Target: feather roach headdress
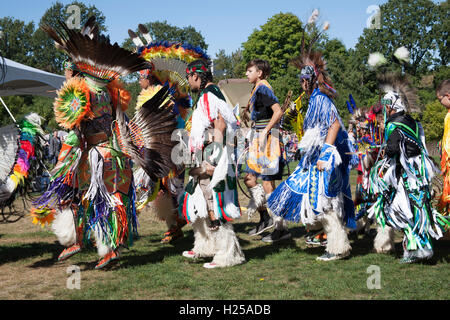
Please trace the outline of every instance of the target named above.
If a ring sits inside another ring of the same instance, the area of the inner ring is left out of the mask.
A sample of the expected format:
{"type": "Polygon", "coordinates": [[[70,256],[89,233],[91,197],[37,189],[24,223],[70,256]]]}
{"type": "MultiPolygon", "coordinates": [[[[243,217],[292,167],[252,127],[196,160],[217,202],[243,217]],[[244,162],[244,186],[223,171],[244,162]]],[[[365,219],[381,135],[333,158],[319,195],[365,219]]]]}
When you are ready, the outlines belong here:
{"type": "Polygon", "coordinates": [[[393,109],[400,111],[403,110],[409,112],[420,112],[420,108],[418,106],[418,102],[419,100],[415,89],[410,86],[407,76],[397,73],[392,72],[388,73],[379,74],[377,78],[378,78],[380,89],[383,95],[381,102],[383,105],[387,105],[393,109]]]}
{"type": "Polygon", "coordinates": [[[324,32],[328,30],[330,26],[329,22],[325,22],[321,30],[316,34],[310,34],[310,41],[308,47],[305,46],[305,39],[306,29],[311,29],[311,27],[315,25],[319,15],[319,11],[315,9],[308,20],[308,21],[303,30],[301,46],[301,52],[300,56],[293,59],[290,63],[300,70],[300,79],[307,79],[309,83],[313,88],[316,84],[319,87],[320,91],[332,98],[336,97],[336,90],[331,85],[331,80],[326,69],[326,63],[323,59],[321,52],[316,52],[312,51],[313,46],[324,32]]]}
{"type": "Polygon", "coordinates": [[[138,54],[122,48],[117,43],[111,44],[108,38],[100,35],[96,23],[95,17],[90,17],[86,23],[80,31],[70,29],[64,22],[59,21],[59,29],[55,29],[47,25],[41,26],[42,30],[48,34],[55,42],[56,47],[68,54],[77,71],[86,76],[105,82],[110,82],[120,77],[149,67],[149,63],[138,54]]]}
{"type": "Polygon", "coordinates": [[[196,60],[203,60],[209,63],[210,59],[208,55],[199,47],[193,46],[187,43],[164,41],[153,41],[148,30],[143,24],[139,24],[138,29],[142,39],[133,30],[128,30],[129,35],[136,47],[137,54],[152,65],[151,72],[159,81],[162,85],[169,84],[176,99],[188,96],[189,86],[186,77],[186,71],[188,64],[196,60]],[[145,43],[141,40],[144,39],[145,43]]]}

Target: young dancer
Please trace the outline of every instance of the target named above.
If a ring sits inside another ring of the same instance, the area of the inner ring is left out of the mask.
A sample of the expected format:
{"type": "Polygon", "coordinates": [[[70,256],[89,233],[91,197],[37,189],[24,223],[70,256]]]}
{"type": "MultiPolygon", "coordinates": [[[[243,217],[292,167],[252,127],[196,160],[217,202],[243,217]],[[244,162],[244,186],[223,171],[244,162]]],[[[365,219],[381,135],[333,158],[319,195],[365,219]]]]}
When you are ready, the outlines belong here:
{"type": "Polygon", "coordinates": [[[260,220],[258,224],[254,229],[250,230],[249,235],[254,236],[261,234],[275,225],[277,231],[261,239],[266,242],[274,242],[290,238],[291,235],[287,228],[286,223],[279,217],[271,217],[267,210],[267,199],[275,188],[275,180],[281,180],[284,166],[284,162],[281,156],[281,149],[279,143],[279,123],[283,114],[279,102],[266,78],[270,75],[270,65],[266,60],[256,59],[248,62],[246,74],[248,79],[254,86],[248,106],[244,116],[249,121],[248,112],[250,112],[253,123],[251,131],[249,153],[247,161],[247,174],[244,181],[250,193],[251,197],[247,212],[250,218],[254,212],[258,211],[260,216],[260,220]],[[263,180],[262,185],[256,183],[259,176],[263,180]]]}
{"type": "Polygon", "coordinates": [[[234,142],[226,140],[234,136],[234,132],[237,128],[237,120],[232,110],[228,105],[223,95],[218,87],[212,83],[212,75],[208,63],[203,60],[196,60],[189,64],[186,72],[190,87],[193,92],[198,92],[198,101],[192,116],[192,126],[189,138],[189,150],[194,158],[194,167],[189,171],[190,179],[180,200],[180,206],[179,215],[193,226],[195,238],[193,250],[183,252],[183,256],[188,258],[213,257],[212,262],[203,264],[205,268],[227,267],[243,263],[245,258],[233,229],[231,221],[241,216],[240,208],[238,200],[237,186],[234,167],[231,163],[230,158],[234,149],[229,145],[234,142]]]}

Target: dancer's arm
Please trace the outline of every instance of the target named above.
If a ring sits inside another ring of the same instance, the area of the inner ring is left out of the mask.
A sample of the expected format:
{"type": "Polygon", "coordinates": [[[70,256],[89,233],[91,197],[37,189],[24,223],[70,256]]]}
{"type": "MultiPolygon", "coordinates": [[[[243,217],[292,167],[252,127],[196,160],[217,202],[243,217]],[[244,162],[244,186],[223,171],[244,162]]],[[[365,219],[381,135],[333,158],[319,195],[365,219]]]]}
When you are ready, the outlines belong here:
{"type": "MultiPolygon", "coordinates": [[[[338,133],[341,127],[339,121],[336,119],[335,121],[330,127],[327,134],[325,141],[325,143],[330,145],[334,145],[338,133]]],[[[319,171],[323,171],[325,168],[324,169],[325,162],[319,160],[317,163],[317,168],[319,171]]]]}

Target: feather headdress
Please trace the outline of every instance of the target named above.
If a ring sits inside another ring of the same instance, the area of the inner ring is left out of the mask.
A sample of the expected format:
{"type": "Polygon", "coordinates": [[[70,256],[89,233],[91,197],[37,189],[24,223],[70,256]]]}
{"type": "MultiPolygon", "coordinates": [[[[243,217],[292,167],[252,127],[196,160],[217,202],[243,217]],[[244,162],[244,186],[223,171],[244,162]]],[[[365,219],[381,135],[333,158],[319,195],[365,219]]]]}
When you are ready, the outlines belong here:
{"type": "Polygon", "coordinates": [[[127,31],[136,47],[137,54],[152,65],[152,73],[159,81],[163,85],[168,84],[172,91],[175,98],[180,98],[187,97],[189,89],[188,83],[186,79],[186,69],[189,63],[199,59],[209,63],[210,57],[200,47],[196,47],[187,43],[166,41],[154,41],[151,37],[148,30],[143,24],[139,24],[138,29],[146,43],[144,43],[137,33],[131,30],[127,31]]]}
{"type": "Polygon", "coordinates": [[[385,97],[389,97],[394,107],[397,104],[400,107],[396,109],[401,110],[401,105],[405,111],[410,112],[419,112],[418,102],[419,100],[415,89],[410,86],[407,76],[391,72],[378,75],[379,86],[381,91],[386,94],[385,97]],[[396,99],[392,99],[393,96],[396,99]]]}
{"type": "Polygon", "coordinates": [[[310,26],[315,25],[319,15],[319,10],[315,9],[309,18],[308,21],[303,30],[301,45],[301,55],[291,60],[291,64],[301,70],[300,78],[308,78],[311,84],[317,84],[321,92],[322,92],[332,98],[336,97],[336,90],[331,85],[331,80],[326,69],[326,63],[323,59],[321,52],[313,52],[312,48],[322,34],[330,28],[330,22],[325,22],[321,31],[316,34],[311,34],[309,44],[307,48],[305,46],[305,39],[306,29],[310,26]]]}
{"type": "Polygon", "coordinates": [[[73,63],[78,71],[85,75],[104,82],[110,82],[117,79],[121,76],[125,76],[131,73],[148,68],[149,63],[138,54],[122,48],[117,43],[111,44],[108,38],[99,35],[95,17],[91,17],[86,23],[80,31],[70,29],[64,22],[58,21],[60,28],[55,29],[46,24],[40,28],[49,35],[55,42],[55,46],[69,55],[70,59],[73,63]]]}

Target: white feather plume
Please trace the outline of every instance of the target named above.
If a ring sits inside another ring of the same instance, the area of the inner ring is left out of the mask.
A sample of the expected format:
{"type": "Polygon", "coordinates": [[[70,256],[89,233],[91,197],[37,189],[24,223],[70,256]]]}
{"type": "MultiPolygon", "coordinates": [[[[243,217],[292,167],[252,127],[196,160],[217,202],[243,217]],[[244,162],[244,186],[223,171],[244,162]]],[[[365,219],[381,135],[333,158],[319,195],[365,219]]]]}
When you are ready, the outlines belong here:
{"type": "Polygon", "coordinates": [[[387,59],[384,56],[384,55],[378,52],[376,52],[370,54],[368,60],[368,64],[371,68],[375,68],[385,64],[387,63],[387,59]]]}
{"type": "Polygon", "coordinates": [[[395,51],[394,56],[400,61],[405,62],[409,62],[410,58],[410,53],[406,47],[402,46],[395,51]]]}
{"type": "Polygon", "coordinates": [[[319,11],[318,9],[314,9],[311,15],[308,20],[308,25],[313,24],[317,21],[319,15],[319,11]]]}

